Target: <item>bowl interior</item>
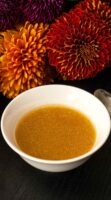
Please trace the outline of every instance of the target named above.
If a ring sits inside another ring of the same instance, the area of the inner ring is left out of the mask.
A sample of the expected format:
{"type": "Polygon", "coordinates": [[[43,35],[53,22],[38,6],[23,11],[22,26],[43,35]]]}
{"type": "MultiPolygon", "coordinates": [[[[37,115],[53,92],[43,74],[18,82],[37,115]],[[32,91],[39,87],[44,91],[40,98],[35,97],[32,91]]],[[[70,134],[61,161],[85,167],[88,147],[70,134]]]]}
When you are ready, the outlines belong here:
{"type": "Polygon", "coordinates": [[[79,110],[88,116],[94,125],[96,129],[96,140],[94,148],[98,148],[104,143],[107,138],[109,134],[110,128],[110,118],[108,113],[106,109],[102,103],[95,97],[89,93],[85,91],[78,88],[69,86],[61,85],[49,85],[45,86],[41,86],[33,89],[31,89],[21,94],[17,97],[12,100],[6,108],[2,116],[1,125],[3,135],[6,141],[10,146],[16,150],[17,146],[15,138],[15,129],[18,122],[23,115],[29,111],[35,108],[39,107],[43,105],[52,105],[54,104],[65,105],[73,108],[79,110]]]}

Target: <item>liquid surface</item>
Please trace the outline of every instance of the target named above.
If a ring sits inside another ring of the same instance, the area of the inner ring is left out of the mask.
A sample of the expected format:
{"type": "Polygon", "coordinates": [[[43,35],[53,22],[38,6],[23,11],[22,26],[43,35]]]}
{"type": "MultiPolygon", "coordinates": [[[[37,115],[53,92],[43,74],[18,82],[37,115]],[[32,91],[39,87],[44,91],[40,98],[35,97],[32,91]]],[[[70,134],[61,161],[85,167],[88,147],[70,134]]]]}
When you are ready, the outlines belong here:
{"type": "Polygon", "coordinates": [[[92,123],[91,122],[85,115],[78,111],[68,107],[60,106],[57,105],[53,106],[45,106],[38,109],[33,110],[25,115],[19,122],[16,128],[16,141],[21,150],[30,155],[38,158],[50,160],[61,160],[73,158],[81,155],[89,151],[93,146],[95,142],[96,134],[95,129],[92,123]]]}

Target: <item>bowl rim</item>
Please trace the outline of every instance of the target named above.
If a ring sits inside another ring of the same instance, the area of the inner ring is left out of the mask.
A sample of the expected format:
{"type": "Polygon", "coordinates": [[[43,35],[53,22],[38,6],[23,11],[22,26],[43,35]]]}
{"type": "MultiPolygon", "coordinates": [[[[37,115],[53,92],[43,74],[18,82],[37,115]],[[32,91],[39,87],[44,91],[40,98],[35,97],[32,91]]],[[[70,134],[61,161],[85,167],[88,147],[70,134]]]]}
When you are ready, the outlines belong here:
{"type": "Polygon", "coordinates": [[[87,158],[93,154],[103,146],[108,138],[110,134],[111,127],[111,123],[110,116],[106,108],[102,102],[99,99],[89,92],[85,90],[78,87],[62,84],[48,84],[50,85],[45,85],[33,88],[30,89],[23,92],[17,96],[12,100],[8,104],[5,108],[2,114],[1,119],[1,132],[3,137],[5,141],[12,150],[17,153],[17,154],[25,159],[36,162],[45,164],[49,164],[53,165],[58,164],[56,165],[63,164],[73,163],[79,161],[80,161],[87,158]],[[44,87],[56,87],[54,86],[61,87],[66,87],[75,88],[83,92],[88,94],[89,95],[93,98],[96,99],[97,102],[103,106],[105,111],[107,115],[108,121],[108,130],[105,132],[107,133],[104,140],[101,141],[100,144],[92,148],[87,153],[83,154],[80,156],[68,159],[60,160],[48,160],[35,157],[31,156],[24,152],[20,149],[16,147],[16,146],[12,144],[6,135],[4,129],[3,122],[7,111],[13,102],[20,98],[25,94],[28,93],[30,93],[30,91],[34,90],[36,91],[38,87],[39,89],[44,87]]]}

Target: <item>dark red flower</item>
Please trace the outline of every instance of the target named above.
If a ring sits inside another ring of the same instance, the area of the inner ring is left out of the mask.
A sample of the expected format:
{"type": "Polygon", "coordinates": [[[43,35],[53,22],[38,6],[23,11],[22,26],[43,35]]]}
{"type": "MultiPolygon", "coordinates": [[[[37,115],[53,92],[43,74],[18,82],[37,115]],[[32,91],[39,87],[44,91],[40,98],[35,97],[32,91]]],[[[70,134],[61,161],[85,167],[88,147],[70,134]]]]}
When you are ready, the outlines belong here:
{"type": "Polygon", "coordinates": [[[91,14],[90,18],[89,15],[85,14],[82,15],[82,11],[80,12],[80,16],[73,8],[73,10],[57,19],[55,23],[51,25],[51,26],[50,30],[48,34],[47,40],[48,55],[50,64],[54,66],[64,79],[74,80],[75,79],[82,79],[91,77],[95,76],[98,72],[104,69],[110,57],[111,53],[111,35],[99,20],[91,14]]]}

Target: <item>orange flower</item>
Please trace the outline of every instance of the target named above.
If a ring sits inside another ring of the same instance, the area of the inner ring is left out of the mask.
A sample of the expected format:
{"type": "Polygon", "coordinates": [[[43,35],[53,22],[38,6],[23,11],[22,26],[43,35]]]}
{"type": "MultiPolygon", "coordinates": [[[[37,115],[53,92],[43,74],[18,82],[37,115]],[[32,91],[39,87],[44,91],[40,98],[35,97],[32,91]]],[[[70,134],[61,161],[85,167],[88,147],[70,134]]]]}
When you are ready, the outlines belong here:
{"type": "Polygon", "coordinates": [[[0,56],[4,53],[5,49],[4,48],[3,42],[3,38],[4,37],[0,36],[0,56]]]}
{"type": "Polygon", "coordinates": [[[46,42],[47,32],[49,28],[49,25],[45,24],[42,23],[33,25],[28,22],[26,22],[24,26],[15,31],[8,31],[1,34],[4,38],[4,47],[5,51],[3,56],[1,56],[0,73],[0,91],[5,95],[10,98],[12,98],[16,96],[20,93],[30,88],[32,88],[49,82],[48,75],[47,74],[49,71],[46,61],[46,42]]]}

